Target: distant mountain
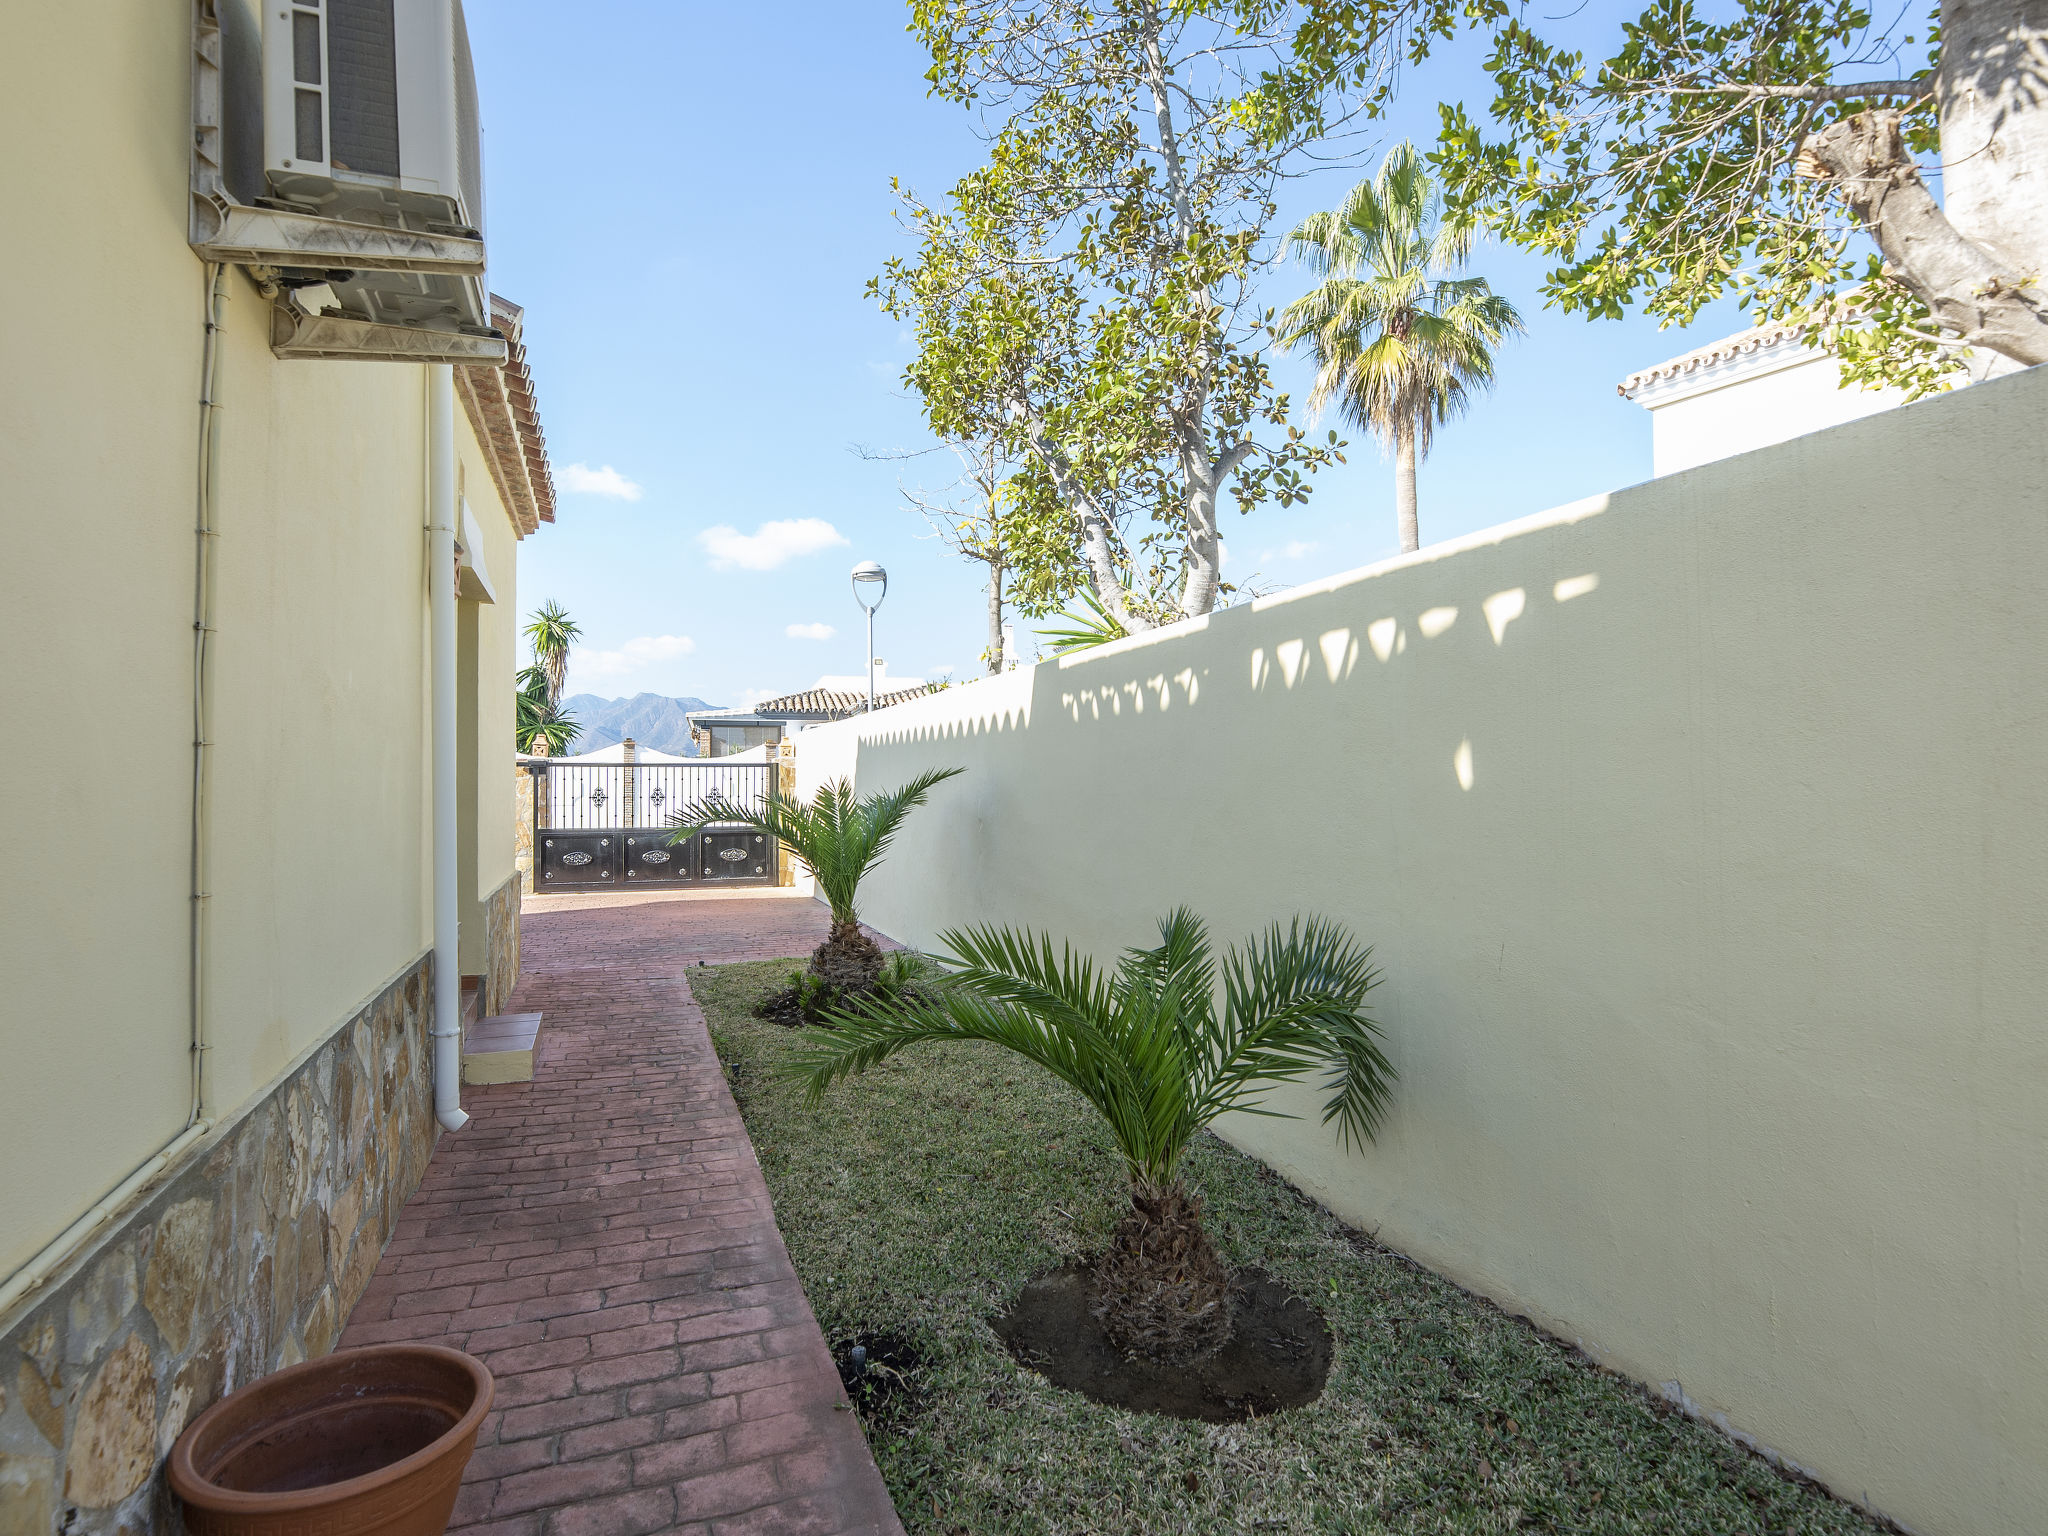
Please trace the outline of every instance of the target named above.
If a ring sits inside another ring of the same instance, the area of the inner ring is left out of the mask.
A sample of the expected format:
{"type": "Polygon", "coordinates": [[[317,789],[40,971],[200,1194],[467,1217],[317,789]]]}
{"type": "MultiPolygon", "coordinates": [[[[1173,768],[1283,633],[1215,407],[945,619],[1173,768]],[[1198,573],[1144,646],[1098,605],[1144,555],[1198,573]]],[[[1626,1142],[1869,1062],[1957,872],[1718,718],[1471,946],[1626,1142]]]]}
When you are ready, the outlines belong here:
{"type": "Polygon", "coordinates": [[[641,693],[629,699],[607,699],[587,693],[565,697],[563,707],[583,729],[570,751],[578,754],[603,748],[631,737],[637,745],[676,755],[693,756],[697,750],[691,742],[686,712],[716,708],[702,699],[641,693]]]}

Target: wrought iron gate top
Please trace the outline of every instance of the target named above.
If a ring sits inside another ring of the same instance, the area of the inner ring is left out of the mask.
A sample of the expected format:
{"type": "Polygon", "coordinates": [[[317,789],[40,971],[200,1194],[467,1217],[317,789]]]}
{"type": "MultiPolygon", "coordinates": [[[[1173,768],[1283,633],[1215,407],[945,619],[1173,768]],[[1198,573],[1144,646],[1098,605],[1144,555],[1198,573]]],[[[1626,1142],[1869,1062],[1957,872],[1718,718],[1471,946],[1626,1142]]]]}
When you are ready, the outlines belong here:
{"type": "Polygon", "coordinates": [[[678,844],[671,841],[674,818],[682,809],[714,795],[751,810],[774,799],[777,766],[767,762],[712,761],[591,763],[536,760],[526,766],[535,779],[533,841],[536,889],[594,889],[677,884],[773,884],[777,876],[777,841],[750,829],[728,824],[707,828],[678,844]]]}

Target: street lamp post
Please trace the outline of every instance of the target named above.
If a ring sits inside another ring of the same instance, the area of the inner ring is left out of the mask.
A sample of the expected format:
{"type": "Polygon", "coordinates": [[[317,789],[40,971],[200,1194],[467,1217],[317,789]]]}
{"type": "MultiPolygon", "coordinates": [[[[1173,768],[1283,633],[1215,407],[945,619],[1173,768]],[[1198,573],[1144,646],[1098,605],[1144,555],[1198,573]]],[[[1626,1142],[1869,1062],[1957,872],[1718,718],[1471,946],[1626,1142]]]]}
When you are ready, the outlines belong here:
{"type": "Polygon", "coordinates": [[[885,570],[879,563],[869,560],[857,565],[852,572],[854,596],[867,615],[867,663],[868,685],[867,710],[871,713],[875,706],[874,615],[886,594],[888,577],[885,570]],[[876,589],[872,603],[867,599],[866,590],[871,586],[876,589]]]}

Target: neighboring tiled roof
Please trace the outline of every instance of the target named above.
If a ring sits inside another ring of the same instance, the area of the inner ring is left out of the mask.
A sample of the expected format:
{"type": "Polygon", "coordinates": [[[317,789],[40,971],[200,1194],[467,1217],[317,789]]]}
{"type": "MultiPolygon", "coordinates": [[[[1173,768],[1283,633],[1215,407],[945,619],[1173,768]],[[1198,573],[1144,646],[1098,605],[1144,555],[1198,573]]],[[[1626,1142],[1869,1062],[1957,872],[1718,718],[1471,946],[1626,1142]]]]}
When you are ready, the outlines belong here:
{"type": "Polygon", "coordinates": [[[491,466],[495,486],[521,537],[536,531],[541,521],[554,522],[554,486],[521,337],[524,309],[497,295],[491,294],[492,324],[506,335],[509,357],[503,367],[459,366],[455,371],[467,416],[491,466]]]}
{"type": "MultiPolygon", "coordinates": [[[[751,712],[766,719],[833,720],[847,718],[866,711],[866,694],[829,691],[815,688],[758,703],[751,712]]],[[[878,694],[875,707],[879,709],[902,703],[935,691],[935,686],[929,683],[878,694]]]]}
{"type": "Polygon", "coordinates": [[[1629,376],[1618,384],[1617,391],[1623,398],[1633,398],[1638,391],[1651,384],[1681,377],[1741,357],[1773,349],[1802,335],[1805,325],[1786,324],[1759,328],[1722,339],[1629,376]]]}

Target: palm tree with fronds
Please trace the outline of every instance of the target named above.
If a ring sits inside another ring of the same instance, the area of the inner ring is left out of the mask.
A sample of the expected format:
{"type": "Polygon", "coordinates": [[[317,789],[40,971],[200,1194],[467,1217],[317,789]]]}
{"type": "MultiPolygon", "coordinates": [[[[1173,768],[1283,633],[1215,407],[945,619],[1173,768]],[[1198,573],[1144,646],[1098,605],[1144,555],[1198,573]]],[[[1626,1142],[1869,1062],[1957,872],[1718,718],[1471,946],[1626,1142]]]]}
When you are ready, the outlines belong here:
{"type": "Polygon", "coordinates": [[[531,664],[517,673],[516,722],[516,750],[540,756],[558,756],[566,754],[582,730],[575,717],[550,700],[548,678],[541,667],[531,664]]]}
{"type": "Polygon", "coordinates": [[[671,845],[680,844],[713,826],[740,827],[773,837],[789,847],[812,872],[830,907],[831,933],[812,955],[810,973],[833,985],[858,990],[871,985],[882,964],[882,952],[861,930],[855,899],[862,879],[878,864],[911,810],[923,805],[934,787],[966,771],[960,767],[929,770],[897,789],[856,797],[849,781],[841,778],[822,785],[808,805],[775,797],[747,806],[717,791],[671,815],[671,845]]]}
{"type": "Polygon", "coordinates": [[[1391,150],[1373,179],[1359,183],[1336,210],[1314,213],[1289,233],[1284,247],[1324,278],[1316,288],[1284,308],[1275,332],[1280,346],[1310,351],[1319,366],[1308,403],[1316,413],[1335,400],[1347,421],[1382,438],[1395,455],[1397,517],[1403,551],[1420,547],[1415,473],[1430,449],[1435,428],[1466,408],[1473,394],[1493,383],[1495,347],[1525,328],[1517,309],[1482,278],[1450,276],[1467,264],[1476,230],[1471,217],[1444,209],[1440,189],[1414,146],[1406,141],[1391,150]]]}
{"type": "Polygon", "coordinates": [[[566,681],[567,667],[571,648],[581,635],[580,628],[559,604],[550,600],[531,615],[524,633],[531,647],[535,665],[542,671],[547,683],[546,699],[549,706],[559,706],[566,681]]]}
{"type": "Polygon", "coordinates": [[[1124,1159],[1132,1202],[1090,1275],[1091,1308],[1117,1347],[1171,1362],[1219,1348],[1231,1332],[1229,1276],[1203,1225],[1200,1198],[1188,1188],[1181,1169],[1192,1137],[1225,1113],[1280,1114],[1263,1103],[1270,1086],[1320,1073],[1328,1094],[1321,1113],[1349,1147],[1371,1139],[1384,1113],[1396,1073],[1378,1045],[1378,1028],[1365,1011],[1367,994],[1380,978],[1366,949],[1335,923],[1312,918],[1274,926],[1215,961],[1203,922],[1184,908],[1160,921],[1158,947],[1132,949],[1106,970],[1049,937],[989,926],[943,934],[937,981],[836,1011],[789,1064],[815,1101],[835,1081],[870,1068],[910,1045],[931,1041],[986,1041],[1014,1051],[1073,1088],[1103,1117],[1124,1159]]]}

